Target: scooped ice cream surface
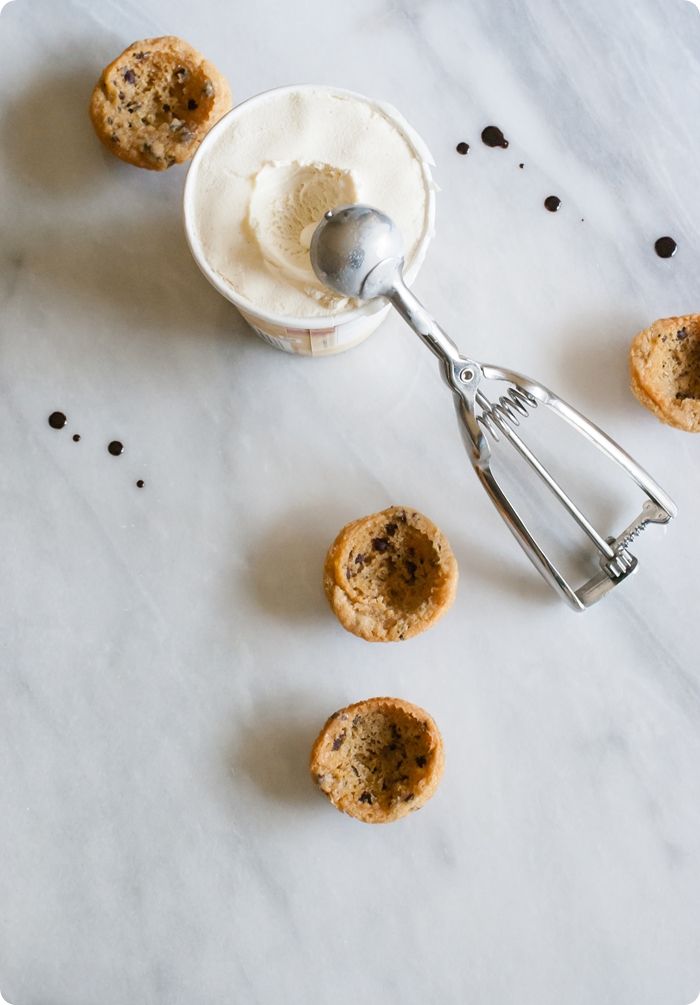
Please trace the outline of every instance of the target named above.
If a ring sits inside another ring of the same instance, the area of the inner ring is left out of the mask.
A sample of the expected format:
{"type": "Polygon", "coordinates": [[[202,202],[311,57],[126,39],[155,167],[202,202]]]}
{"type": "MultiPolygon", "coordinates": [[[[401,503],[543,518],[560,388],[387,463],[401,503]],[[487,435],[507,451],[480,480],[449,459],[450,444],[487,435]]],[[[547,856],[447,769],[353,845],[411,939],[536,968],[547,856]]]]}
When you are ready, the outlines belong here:
{"type": "Polygon", "coordinates": [[[256,174],[248,207],[247,220],[265,263],[273,270],[278,270],[282,279],[312,290],[318,287],[318,297],[322,296],[324,289],[317,281],[310,262],[309,249],[314,230],[328,208],[358,201],[358,187],[351,172],[324,163],[303,163],[295,162],[267,164],[256,174]]]}

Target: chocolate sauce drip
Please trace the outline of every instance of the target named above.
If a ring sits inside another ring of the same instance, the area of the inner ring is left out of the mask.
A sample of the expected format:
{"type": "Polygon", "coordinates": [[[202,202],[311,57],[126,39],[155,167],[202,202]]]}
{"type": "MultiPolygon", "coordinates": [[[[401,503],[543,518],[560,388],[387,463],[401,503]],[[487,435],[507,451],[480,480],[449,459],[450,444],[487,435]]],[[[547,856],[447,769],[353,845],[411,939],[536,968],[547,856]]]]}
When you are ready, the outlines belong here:
{"type": "Polygon", "coordinates": [[[493,148],[500,147],[504,149],[509,146],[509,142],[504,136],[503,132],[497,126],[489,125],[481,132],[481,138],[485,145],[493,148]]]}
{"type": "Polygon", "coordinates": [[[520,169],[524,169],[524,163],[519,163],[518,166],[520,169]]]}
{"type": "Polygon", "coordinates": [[[80,434],[76,434],[78,433],[74,434],[72,438],[74,442],[79,442],[81,438],[80,434]]]}
{"type": "Polygon", "coordinates": [[[676,254],[677,245],[674,239],[669,236],[665,236],[658,238],[654,245],[655,250],[658,256],[662,258],[669,258],[676,254]]]}
{"type": "Polygon", "coordinates": [[[48,419],[48,422],[51,427],[55,429],[62,429],[66,425],[67,419],[66,415],[60,411],[56,411],[51,413],[48,419]]]}
{"type": "Polygon", "coordinates": [[[456,146],[456,151],[460,154],[465,156],[468,152],[470,147],[468,143],[461,141],[456,146]]]}
{"type": "Polygon", "coordinates": [[[119,441],[110,441],[107,448],[110,454],[114,456],[118,456],[122,454],[124,448],[123,444],[119,441]]]}
{"type": "Polygon", "coordinates": [[[140,488],[143,488],[145,484],[144,480],[140,479],[136,481],[136,486],[140,488]]]}
{"type": "Polygon", "coordinates": [[[544,201],[544,205],[547,210],[551,212],[557,212],[561,204],[561,199],[554,195],[549,195],[544,201]]]}

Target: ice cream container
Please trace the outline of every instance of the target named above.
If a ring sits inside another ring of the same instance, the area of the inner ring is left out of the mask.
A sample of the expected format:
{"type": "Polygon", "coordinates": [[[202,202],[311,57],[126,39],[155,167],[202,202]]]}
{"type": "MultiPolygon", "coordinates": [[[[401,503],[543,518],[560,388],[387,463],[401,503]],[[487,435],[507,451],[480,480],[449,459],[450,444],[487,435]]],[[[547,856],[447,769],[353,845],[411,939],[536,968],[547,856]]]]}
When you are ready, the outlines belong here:
{"type": "Polygon", "coordinates": [[[347,99],[361,101],[379,110],[404,139],[419,166],[425,195],[425,216],[420,236],[404,274],[409,285],[414,280],[423,262],[434,231],[435,189],[431,174],[432,158],[424,142],[395,108],[345,89],[307,85],[293,85],[264,92],[241,103],[219,121],[207,135],[195,154],[188,172],[184,193],[184,221],[186,236],[192,255],[203,274],[218,291],[235,306],[254,331],[267,343],[285,352],[309,356],[319,356],[339,353],[359,344],[375,331],[388,314],[390,307],[384,300],[374,301],[334,312],[318,313],[307,317],[272,313],[262,308],[235,288],[213,265],[202,238],[198,224],[195,204],[201,173],[221,137],[232,125],[238,116],[247,115],[272,95],[303,95],[304,91],[324,92],[347,99]]]}

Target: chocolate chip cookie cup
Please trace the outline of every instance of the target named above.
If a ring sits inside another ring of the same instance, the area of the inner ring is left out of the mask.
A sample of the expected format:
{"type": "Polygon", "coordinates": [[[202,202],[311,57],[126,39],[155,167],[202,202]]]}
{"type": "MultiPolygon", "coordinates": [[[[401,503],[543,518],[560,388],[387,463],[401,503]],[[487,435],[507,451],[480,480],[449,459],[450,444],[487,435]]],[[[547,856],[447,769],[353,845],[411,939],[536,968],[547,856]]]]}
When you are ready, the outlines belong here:
{"type": "Polygon", "coordinates": [[[632,391],[641,403],[667,425],[689,432],[700,432],[700,313],[657,320],[651,326],[637,334],[629,349],[629,365],[632,391]]]}
{"type": "Polygon", "coordinates": [[[360,701],[338,711],[329,717],[312,747],[309,766],[312,780],[336,808],[362,822],[373,824],[394,822],[423,807],[435,793],[444,771],[443,742],[436,723],[424,709],[399,698],[377,697],[360,701]]]}
{"type": "Polygon", "coordinates": [[[288,353],[311,356],[336,354],[359,344],[375,331],[391,309],[385,301],[348,301],[322,287],[312,272],[307,250],[313,230],[328,207],[365,200],[392,214],[406,234],[406,278],[409,284],[417,277],[434,231],[435,191],[430,168],[433,161],[423,141],[395,109],[351,91],[318,85],[295,85],[264,92],[236,106],[214,126],[199,147],[189,169],[184,192],[185,235],[196,263],[209,282],[237,308],[256,333],[269,344],[288,353]]]}
{"type": "Polygon", "coordinates": [[[392,507],[378,513],[355,520],[342,528],[326,555],[323,577],[324,591],[333,612],[345,630],[369,642],[392,642],[406,640],[430,628],[450,607],[456,594],[458,571],[456,559],[444,534],[423,514],[407,507],[392,507]]]}

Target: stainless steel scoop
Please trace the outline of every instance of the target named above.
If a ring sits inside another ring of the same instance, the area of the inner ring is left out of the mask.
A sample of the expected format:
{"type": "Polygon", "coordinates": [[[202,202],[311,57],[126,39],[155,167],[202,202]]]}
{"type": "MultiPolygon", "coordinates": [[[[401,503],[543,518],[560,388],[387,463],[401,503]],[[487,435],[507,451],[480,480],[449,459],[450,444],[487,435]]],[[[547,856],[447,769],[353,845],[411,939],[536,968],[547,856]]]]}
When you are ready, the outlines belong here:
{"type": "Polygon", "coordinates": [[[403,282],[403,250],[401,237],[391,218],[368,206],[352,205],[328,211],[314,233],[310,248],[311,263],[320,281],[343,295],[365,300],[381,296],[389,301],[443,364],[443,375],[454,396],[458,417],[474,470],[504,520],[542,576],[576,610],[585,610],[636,571],[638,560],[627,550],[630,543],[649,523],[667,524],[678,512],[672,500],[630,456],[594,424],[540,383],[499,366],[485,365],[461,354],[456,346],[403,282]],[[521,421],[541,403],[565,420],[619,466],[637,483],[646,496],[641,512],[617,537],[603,537],[515,431],[521,421]],[[593,543],[598,552],[600,571],[577,589],[571,586],[538,544],[491,471],[491,450],[486,434],[498,443],[502,435],[534,470],[593,543]],[[494,401],[485,393],[488,381],[506,382],[505,392],[494,401]]]}

